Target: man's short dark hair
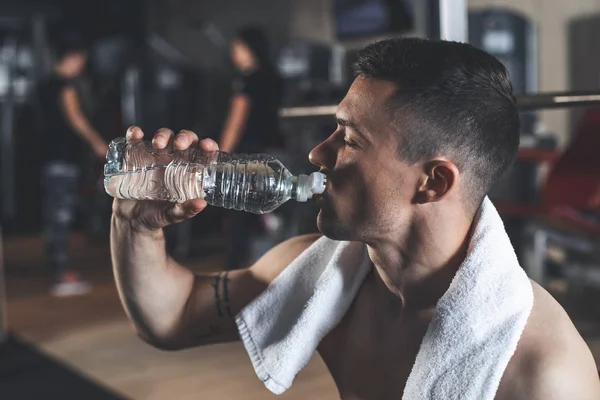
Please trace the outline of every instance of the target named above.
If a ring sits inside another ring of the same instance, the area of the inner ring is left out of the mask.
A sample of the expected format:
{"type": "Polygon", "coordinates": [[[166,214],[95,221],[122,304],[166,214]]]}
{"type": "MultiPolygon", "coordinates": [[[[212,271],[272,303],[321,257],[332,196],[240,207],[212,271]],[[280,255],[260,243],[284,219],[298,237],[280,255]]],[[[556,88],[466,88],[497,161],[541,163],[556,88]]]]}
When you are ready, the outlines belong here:
{"type": "Polygon", "coordinates": [[[389,104],[394,123],[403,134],[399,152],[402,159],[408,162],[417,162],[440,155],[447,155],[466,176],[471,206],[477,207],[493,185],[514,162],[518,150],[520,123],[509,75],[503,64],[493,56],[468,44],[453,42],[409,38],[384,40],[370,45],[360,51],[354,64],[354,70],[357,76],[394,82],[399,87],[389,104]]]}

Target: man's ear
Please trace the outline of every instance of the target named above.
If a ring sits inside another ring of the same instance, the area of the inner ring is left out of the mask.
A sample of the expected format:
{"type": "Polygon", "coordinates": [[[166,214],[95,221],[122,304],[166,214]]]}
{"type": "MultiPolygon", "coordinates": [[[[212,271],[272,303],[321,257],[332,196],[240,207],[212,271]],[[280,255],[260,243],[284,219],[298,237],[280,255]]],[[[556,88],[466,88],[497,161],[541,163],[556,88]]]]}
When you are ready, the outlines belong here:
{"type": "Polygon", "coordinates": [[[453,162],[443,159],[436,159],[425,163],[422,178],[417,189],[416,198],[417,203],[422,204],[439,201],[448,196],[458,183],[459,175],[459,171],[457,167],[453,162]]]}

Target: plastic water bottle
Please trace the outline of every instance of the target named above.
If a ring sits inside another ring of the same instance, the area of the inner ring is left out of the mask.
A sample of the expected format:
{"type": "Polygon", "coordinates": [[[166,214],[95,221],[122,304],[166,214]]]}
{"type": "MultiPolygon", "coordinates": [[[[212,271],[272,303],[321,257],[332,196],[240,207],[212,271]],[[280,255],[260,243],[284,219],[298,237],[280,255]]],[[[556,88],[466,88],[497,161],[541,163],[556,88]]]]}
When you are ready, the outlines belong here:
{"type": "Polygon", "coordinates": [[[104,183],[106,192],[114,198],[140,200],[160,200],[174,202],[182,202],[195,198],[203,198],[211,205],[259,214],[271,212],[290,199],[305,202],[315,194],[323,193],[326,186],[326,176],[316,171],[310,175],[293,176],[280,161],[271,156],[258,154],[230,154],[218,151],[207,153],[196,147],[181,151],[170,149],[155,149],[150,142],[139,140],[126,142],[125,138],[117,138],[110,143],[104,170],[105,179],[104,183]]]}

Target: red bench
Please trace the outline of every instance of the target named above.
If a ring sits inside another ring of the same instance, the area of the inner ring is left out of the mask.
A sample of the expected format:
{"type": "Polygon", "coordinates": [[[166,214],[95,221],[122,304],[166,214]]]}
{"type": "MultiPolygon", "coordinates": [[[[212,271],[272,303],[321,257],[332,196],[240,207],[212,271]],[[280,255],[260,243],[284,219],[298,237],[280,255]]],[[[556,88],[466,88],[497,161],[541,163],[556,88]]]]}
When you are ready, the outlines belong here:
{"type": "MultiPolygon", "coordinates": [[[[539,204],[526,204],[501,201],[496,202],[496,206],[503,217],[522,217],[528,221],[527,237],[531,240],[524,258],[523,265],[532,279],[544,283],[547,246],[549,241],[554,241],[570,251],[586,253],[592,255],[600,248],[600,109],[591,109],[586,112],[575,137],[564,153],[537,149],[521,149],[516,162],[522,162],[551,165],[551,170],[543,187],[539,204]]],[[[575,266],[565,266],[568,269],[575,266]]]]}

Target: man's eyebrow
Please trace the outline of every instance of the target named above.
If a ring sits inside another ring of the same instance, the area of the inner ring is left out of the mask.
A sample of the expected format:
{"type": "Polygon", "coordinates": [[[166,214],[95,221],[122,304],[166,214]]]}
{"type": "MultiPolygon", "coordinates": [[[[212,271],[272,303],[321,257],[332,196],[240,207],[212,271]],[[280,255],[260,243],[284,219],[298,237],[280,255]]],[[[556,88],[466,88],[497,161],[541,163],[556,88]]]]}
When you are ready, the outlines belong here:
{"type": "Polygon", "coordinates": [[[361,135],[366,137],[366,136],[360,128],[354,123],[345,119],[340,117],[336,117],[337,124],[341,126],[346,126],[351,128],[361,135]]]}

